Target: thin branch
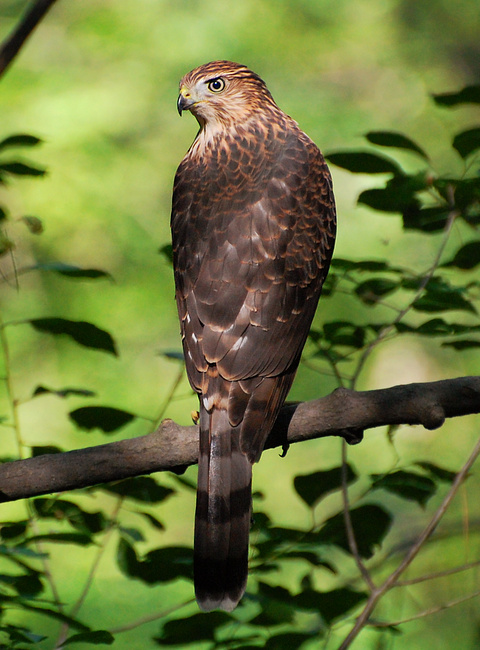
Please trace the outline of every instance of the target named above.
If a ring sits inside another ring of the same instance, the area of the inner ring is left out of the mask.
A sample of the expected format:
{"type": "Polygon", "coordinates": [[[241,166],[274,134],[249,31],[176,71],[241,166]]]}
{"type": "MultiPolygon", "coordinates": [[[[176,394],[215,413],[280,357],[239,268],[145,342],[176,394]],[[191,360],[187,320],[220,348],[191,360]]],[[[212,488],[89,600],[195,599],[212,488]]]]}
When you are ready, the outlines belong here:
{"type": "Polygon", "coordinates": [[[352,629],[340,646],[338,650],[346,650],[356,638],[364,627],[368,624],[369,618],[376,606],[378,602],[388,590],[394,586],[400,576],[410,565],[433,532],[446,511],[463,482],[467,476],[469,471],[480,454],[480,439],[479,439],[464,466],[456,476],[448,492],[439,507],[426,527],[415,543],[411,546],[408,552],[396,570],[392,572],[382,585],[377,588],[370,596],[362,612],[356,621],[352,629]]]}
{"type": "Polygon", "coordinates": [[[166,617],[188,605],[195,603],[195,599],[192,598],[184,602],[171,607],[165,610],[151,614],[126,624],[113,628],[108,631],[113,635],[132,630],[145,624],[166,617]]]}
{"type": "Polygon", "coordinates": [[[41,22],[45,15],[56,0],[37,0],[33,5],[26,13],[11,35],[4,41],[0,47],[0,77],[5,73],[7,69],[37,25],[41,22]]]}
{"type": "Polygon", "coordinates": [[[480,590],[471,594],[459,598],[438,606],[430,608],[408,618],[392,622],[381,622],[377,621],[368,623],[369,627],[381,628],[394,627],[417,620],[436,613],[440,612],[467,601],[480,596],[480,590]]]}
{"type": "Polygon", "coordinates": [[[413,585],[421,583],[435,579],[444,577],[452,575],[480,566],[480,560],[478,560],[467,564],[442,571],[436,572],[426,575],[415,578],[397,581],[394,587],[401,587],[413,585]]]}

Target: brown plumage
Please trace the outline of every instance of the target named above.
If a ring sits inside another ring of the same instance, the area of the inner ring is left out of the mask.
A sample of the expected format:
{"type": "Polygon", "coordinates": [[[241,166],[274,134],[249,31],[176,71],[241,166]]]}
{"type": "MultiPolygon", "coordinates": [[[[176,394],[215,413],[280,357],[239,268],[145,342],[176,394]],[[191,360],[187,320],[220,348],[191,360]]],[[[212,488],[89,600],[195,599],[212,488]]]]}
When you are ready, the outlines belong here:
{"type": "Polygon", "coordinates": [[[171,227],[172,231],[176,293],[188,377],[200,400],[200,451],[195,533],[194,570],[196,598],[202,610],[234,609],[244,592],[247,580],[248,542],[251,513],[251,465],[259,459],[266,439],[291,386],[330,263],[335,238],[335,207],[330,174],[320,151],[291,118],[278,108],[263,81],[245,66],[226,61],[214,61],[192,71],[181,80],[178,111],[191,110],[201,126],[198,135],[180,165],[175,178],[171,227]]]}

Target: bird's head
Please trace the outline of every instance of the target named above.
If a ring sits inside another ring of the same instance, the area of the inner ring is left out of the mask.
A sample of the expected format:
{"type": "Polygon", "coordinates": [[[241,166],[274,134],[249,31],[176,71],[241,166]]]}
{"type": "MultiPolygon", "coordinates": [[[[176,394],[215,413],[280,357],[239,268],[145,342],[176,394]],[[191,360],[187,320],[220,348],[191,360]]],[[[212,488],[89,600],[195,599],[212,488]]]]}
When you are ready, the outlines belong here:
{"type": "Polygon", "coordinates": [[[184,110],[188,110],[192,112],[202,127],[206,125],[227,126],[231,124],[237,124],[248,119],[252,114],[264,110],[268,105],[275,106],[274,101],[262,79],[244,65],[226,61],[214,61],[199,67],[186,74],[181,81],[177,106],[180,116],[184,110]]]}

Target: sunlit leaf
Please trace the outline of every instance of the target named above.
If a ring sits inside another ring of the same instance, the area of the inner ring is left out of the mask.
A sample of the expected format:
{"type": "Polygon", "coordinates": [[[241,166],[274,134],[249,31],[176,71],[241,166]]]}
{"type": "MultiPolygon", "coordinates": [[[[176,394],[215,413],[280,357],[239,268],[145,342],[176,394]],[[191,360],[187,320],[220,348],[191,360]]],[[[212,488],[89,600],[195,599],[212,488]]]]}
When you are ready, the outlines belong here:
{"type": "Polygon", "coordinates": [[[433,94],[432,97],[437,105],[448,107],[457,106],[466,103],[480,103],[480,85],[472,85],[464,88],[460,91],[440,94],[433,94]]]}
{"type": "MultiPolygon", "coordinates": [[[[294,478],[294,486],[296,491],[303,500],[309,507],[313,507],[317,502],[330,492],[340,489],[342,485],[342,467],[337,467],[330,470],[323,471],[319,471],[306,475],[299,475],[294,478]]],[[[348,464],[346,467],[346,476],[348,484],[354,482],[358,477],[348,464]]]]}
{"type": "Polygon", "coordinates": [[[54,335],[66,335],[70,337],[79,344],[86,347],[107,352],[117,356],[115,343],[111,335],[106,331],[99,328],[91,323],[83,321],[76,321],[59,318],[41,318],[28,321],[36,330],[48,333],[54,335]]]}
{"type": "Polygon", "coordinates": [[[373,131],[366,134],[367,140],[374,144],[381,146],[399,148],[409,150],[418,154],[426,160],[428,160],[428,157],[424,150],[412,140],[400,133],[388,131],[373,131]]]}
{"type": "Polygon", "coordinates": [[[402,173],[397,164],[392,160],[371,152],[348,151],[350,152],[341,152],[328,154],[326,157],[330,163],[354,173],[374,174],[385,173],[390,173],[397,174],[402,173]]]}
{"type": "Polygon", "coordinates": [[[69,417],[81,428],[87,430],[98,428],[106,433],[110,433],[124,426],[133,420],[136,416],[129,412],[112,407],[102,406],[90,406],[88,407],[82,407],[70,412],[69,417]]]}
{"type": "Polygon", "coordinates": [[[427,502],[435,493],[437,489],[435,482],[431,479],[425,476],[416,473],[400,470],[386,475],[372,475],[373,482],[372,485],[373,489],[383,489],[396,495],[408,500],[414,501],[423,507],[427,502]]]}
{"type": "Polygon", "coordinates": [[[453,146],[458,152],[463,159],[467,158],[473,152],[480,148],[480,128],[473,128],[456,135],[453,141],[453,146]]]}
{"type": "MultiPolygon", "coordinates": [[[[370,504],[349,510],[360,557],[368,559],[373,555],[376,546],[380,545],[391,527],[393,517],[382,507],[370,504]]],[[[338,546],[348,553],[351,553],[345,529],[344,513],[340,513],[327,520],[318,534],[318,542],[338,546]]]]}

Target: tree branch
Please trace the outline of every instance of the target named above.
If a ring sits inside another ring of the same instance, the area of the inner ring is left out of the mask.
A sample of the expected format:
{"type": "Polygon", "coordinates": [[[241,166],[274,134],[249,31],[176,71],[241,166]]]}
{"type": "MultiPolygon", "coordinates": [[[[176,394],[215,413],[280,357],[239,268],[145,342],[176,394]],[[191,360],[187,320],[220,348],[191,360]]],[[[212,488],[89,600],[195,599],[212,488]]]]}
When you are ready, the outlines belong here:
{"type": "MultiPolygon", "coordinates": [[[[350,444],[360,443],[365,429],[392,424],[420,424],[429,429],[439,428],[446,419],[480,412],[480,376],[425,383],[418,383],[377,390],[360,392],[339,388],[326,397],[308,402],[284,406],[264,448],[285,447],[294,442],[330,436],[341,436],[350,444]]],[[[181,426],[170,420],[164,420],[155,432],[147,435],[84,449],[9,462],[0,466],[0,501],[11,501],[42,494],[71,490],[159,471],[181,472],[188,466],[197,462],[198,444],[198,426],[181,426]]]]}
{"type": "Polygon", "coordinates": [[[4,41],[0,47],[0,77],[4,74],[7,69],[22,47],[29,36],[45,15],[56,0],[37,0],[33,5],[26,13],[11,35],[4,41]]]}

